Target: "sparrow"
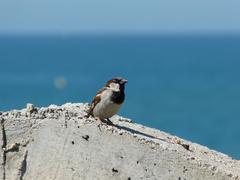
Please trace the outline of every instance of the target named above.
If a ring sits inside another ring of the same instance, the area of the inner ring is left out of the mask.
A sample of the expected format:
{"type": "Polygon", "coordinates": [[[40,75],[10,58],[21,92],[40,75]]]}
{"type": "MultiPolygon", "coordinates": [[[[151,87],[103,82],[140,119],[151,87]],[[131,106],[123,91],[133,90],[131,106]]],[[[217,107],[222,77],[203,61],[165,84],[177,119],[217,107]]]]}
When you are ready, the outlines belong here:
{"type": "Polygon", "coordinates": [[[95,117],[99,119],[103,122],[107,119],[107,123],[112,124],[112,122],[108,119],[110,118],[118,112],[123,103],[125,98],[125,92],[124,94],[125,86],[126,82],[127,84],[127,80],[123,78],[119,77],[114,77],[116,78],[113,78],[108,81],[107,82],[104,87],[99,90],[93,99],[92,102],[88,111],[87,117],[91,116],[95,117]]]}

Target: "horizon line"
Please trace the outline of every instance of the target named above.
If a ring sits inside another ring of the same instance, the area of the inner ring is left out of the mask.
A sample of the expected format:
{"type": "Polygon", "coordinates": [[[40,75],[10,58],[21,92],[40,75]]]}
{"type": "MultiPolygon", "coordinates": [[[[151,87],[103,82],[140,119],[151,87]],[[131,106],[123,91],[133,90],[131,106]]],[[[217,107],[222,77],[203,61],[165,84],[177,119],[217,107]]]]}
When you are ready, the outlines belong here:
{"type": "Polygon", "coordinates": [[[205,32],[0,32],[0,36],[60,36],[64,37],[79,36],[240,36],[240,32],[207,32],[203,31],[205,32]]]}

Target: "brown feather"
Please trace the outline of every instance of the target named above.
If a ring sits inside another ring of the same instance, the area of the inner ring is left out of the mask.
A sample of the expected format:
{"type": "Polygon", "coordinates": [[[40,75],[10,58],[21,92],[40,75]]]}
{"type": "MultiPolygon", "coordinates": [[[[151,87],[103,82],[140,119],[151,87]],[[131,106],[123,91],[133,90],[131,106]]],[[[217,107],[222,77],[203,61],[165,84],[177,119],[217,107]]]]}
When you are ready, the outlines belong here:
{"type": "Polygon", "coordinates": [[[89,117],[91,114],[93,117],[93,110],[94,108],[101,100],[100,94],[106,89],[104,88],[103,88],[99,90],[96,95],[93,99],[90,107],[88,113],[87,117],[89,117]]]}

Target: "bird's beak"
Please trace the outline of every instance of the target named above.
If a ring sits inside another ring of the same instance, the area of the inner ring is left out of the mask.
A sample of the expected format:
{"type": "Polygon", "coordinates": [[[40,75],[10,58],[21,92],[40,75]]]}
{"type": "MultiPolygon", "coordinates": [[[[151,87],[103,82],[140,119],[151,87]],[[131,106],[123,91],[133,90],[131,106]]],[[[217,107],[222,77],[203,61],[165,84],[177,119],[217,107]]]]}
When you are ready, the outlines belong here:
{"type": "Polygon", "coordinates": [[[126,79],[122,79],[121,82],[123,84],[127,83],[128,81],[126,79]]]}

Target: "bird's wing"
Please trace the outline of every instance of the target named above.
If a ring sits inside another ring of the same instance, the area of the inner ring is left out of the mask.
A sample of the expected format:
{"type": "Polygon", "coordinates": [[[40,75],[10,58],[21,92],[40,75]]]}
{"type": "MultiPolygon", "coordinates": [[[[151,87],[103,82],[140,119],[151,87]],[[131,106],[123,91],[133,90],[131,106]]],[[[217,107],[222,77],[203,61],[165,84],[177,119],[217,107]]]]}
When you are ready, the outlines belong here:
{"type": "Polygon", "coordinates": [[[94,115],[92,114],[95,106],[100,102],[101,98],[101,93],[107,88],[103,87],[105,88],[100,89],[97,93],[96,95],[93,99],[90,107],[88,113],[87,117],[91,116],[89,115],[94,115]]]}

